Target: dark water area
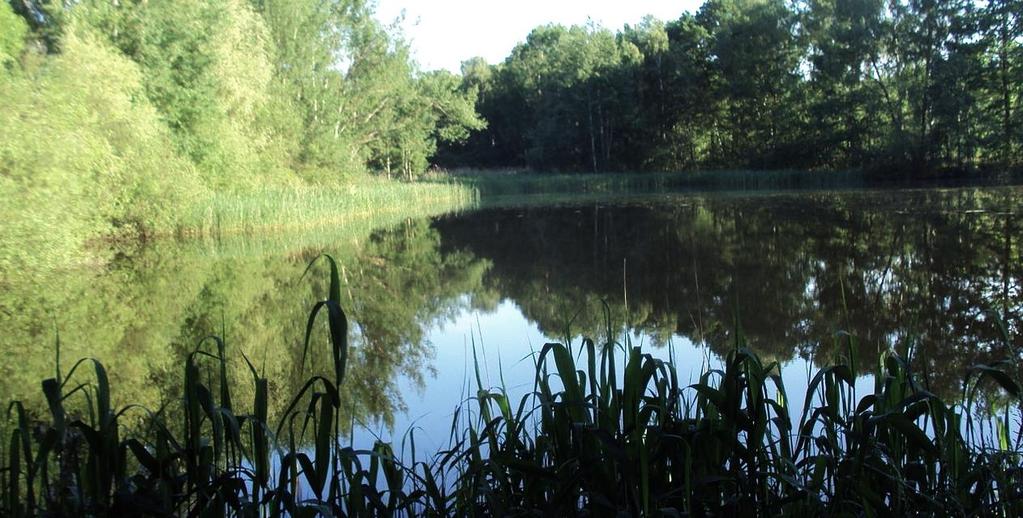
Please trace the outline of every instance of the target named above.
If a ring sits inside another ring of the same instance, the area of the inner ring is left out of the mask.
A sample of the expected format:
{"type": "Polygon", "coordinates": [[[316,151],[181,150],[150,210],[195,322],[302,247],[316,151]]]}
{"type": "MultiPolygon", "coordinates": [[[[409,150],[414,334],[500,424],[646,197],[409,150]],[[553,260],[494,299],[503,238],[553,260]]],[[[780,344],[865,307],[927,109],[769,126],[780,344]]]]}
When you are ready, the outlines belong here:
{"type": "Polygon", "coordinates": [[[836,358],[835,333],[850,333],[859,339],[862,371],[871,371],[880,349],[912,346],[916,356],[933,367],[933,382],[942,393],[958,390],[957,378],[967,366],[1006,354],[1004,332],[1018,339],[1021,309],[1019,191],[1015,189],[878,191],[701,197],[663,196],[617,204],[605,202],[483,210],[466,217],[447,217],[435,222],[446,250],[468,251],[493,263],[484,283],[516,303],[547,336],[600,336],[605,326],[596,300],[609,303],[613,320],[661,345],[676,336],[706,345],[719,356],[734,346],[737,331],[759,353],[783,362],[798,357],[836,358]]]}
{"type": "Polygon", "coordinates": [[[310,306],[325,295],[326,278],[322,270],[301,277],[308,263],[324,251],[335,256],[342,267],[344,305],[352,322],[352,352],[343,394],[346,417],[373,434],[399,436],[414,425],[437,444],[443,441],[455,406],[476,391],[471,363],[479,361],[486,382],[524,393],[533,381],[530,354],[547,341],[577,341],[582,336],[642,345],[657,356],[672,357],[691,379],[742,340],[767,359],[779,361],[791,394],[806,386],[807,369],[852,354],[863,384],[885,350],[908,356],[934,393],[955,399],[968,366],[1018,357],[1023,308],[1020,257],[1022,188],[992,188],[694,195],[668,194],[511,202],[429,220],[411,220],[364,235],[323,232],[314,239],[265,240],[245,239],[161,244],[118,258],[106,266],[6,277],[0,299],[0,348],[8,359],[0,369],[0,395],[45,410],[39,382],[56,371],[55,336],[59,330],[63,371],[78,357],[96,357],[109,368],[116,402],[158,408],[178,398],[184,359],[206,335],[225,336],[240,401],[252,400],[243,354],[271,379],[272,412],[279,412],[310,373],[331,368],[326,344],[314,343],[303,367],[301,343],[310,306]],[[846,335],[857,337],[851,351],[846,335]]]}

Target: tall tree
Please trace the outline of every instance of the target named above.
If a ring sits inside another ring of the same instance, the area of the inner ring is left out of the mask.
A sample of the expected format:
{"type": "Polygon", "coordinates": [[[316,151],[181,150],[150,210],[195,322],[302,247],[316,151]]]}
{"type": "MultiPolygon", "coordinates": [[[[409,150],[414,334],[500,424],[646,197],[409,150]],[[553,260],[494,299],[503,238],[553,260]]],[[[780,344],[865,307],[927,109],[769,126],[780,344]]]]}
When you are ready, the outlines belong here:
{"type": "Polygon", "coordinates": [[[999,159],[1004,165],[1020,161],[1021,141],[1023,137],[1023,118],[1020,114],[1019,105],[1023,96],[1023,3],[1019,0],[989,0],[983,12],[983,35],[988,41],[992,50],[989,60],[991,70],[989,74],[992,78],[993,104],[1000,118],[998,130],[994,139],[999,155],[999,159]]]}
{"type": "Polygon", "coordinates": [[[726,117],[721,123],[726,137],[724,151],[731,160],[755,167],[771,166],[786,161],[798,161],[802,157],[782,155],[800,152],[804,147],[788,141],[796,124],[798,99],[795,94],[798,80],[797,69],[802,51],[795,36],[796,16],[782,0],[711,0],[702,6],[697,19],[710,32],[713,67],[717,77],[713,87],[726,117]]]}
{"type": "Polygon", "coordinates": [[[880,124],[876,109],[880,93],[874,83],[868,80],[871,61],[877,56],[884,9],[883,0],[811,0],[803,15],[802,30],[807,46],[807,60],[810,66],[807,90],[810,95],[808,110],[810,127],[807,134],[813,143],[815,163],[841,167],[862,163],[870,158],[872,129],[880,124]]]}
{"type": "Polygon", "coordinates": [[[595,26],[566,28],[558,25],[548,25],[534,29],[525,42],[515,48],[505,64],[509,79],[520,89],[531,120],[526,136],[525,162],[536,166],[568,169],[581,168],[593,171],[602,170],[615,161],[616,128],[620,126],[620,85],[616,74],[624,59],[634,63],[639,60],[638,50],[631,43],[618,40],[610,31],[595,26]]]}

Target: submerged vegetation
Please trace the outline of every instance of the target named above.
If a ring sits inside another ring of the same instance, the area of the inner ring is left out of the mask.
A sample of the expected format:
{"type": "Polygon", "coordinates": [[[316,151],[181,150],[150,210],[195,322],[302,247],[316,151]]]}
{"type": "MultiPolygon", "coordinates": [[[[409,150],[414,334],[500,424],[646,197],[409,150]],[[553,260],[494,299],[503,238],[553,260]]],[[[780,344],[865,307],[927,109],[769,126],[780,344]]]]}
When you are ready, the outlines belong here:
{"type": "Polygon", "coordinates": [[[873,391],[857,393],[856,338],[842,333],[835,337],[847,351],[846,360],[815,371],[803,396],[787,393],[776,363],[765,363],[745,347],[740,334],[719,368],[707,368],[694,385],[681,383],[676,366],[643,353],[641,348],[616,342],[609,326],[606,343],[547,344],[534,356],[535,376],[531,391],[517,399],[502,387],[486,387],[476,366],[476,396],[457,404],[448,448],[434,455],[418,451],[413,430],[400,445],[379,442],[369,451],[356,450],[341,439],[351,424],[340,418],[342,395],[356,366],[350,364],[349,322],[341,306],[343,273],[330,257],[327,298],[313,305],[299,350],[303,365],[320,350],[327,374],[309,377],[276,420],[268,412],[270,381],[246,356],[239,357],[221,338],[204,338],[184,362],[181,398],[159,409],[113,406],[108,374],[99,362],[84,360],[63,371],[59,354],[55,376],[41,383],[49,409],[37,415],[16,403],[10,404],[0,475],[0,510],[7,516],[146,513],[156,515],[448,515],[573,514],[583,509],[592,515],[664,515],[777,514],[1016,515],[1023,511],[1023,441],[1021,389],[1010,362],[976,365],[965,372],[961,395],[954,401],[943,401],[928,389],[926,372],[917,374],[912,348],[886,352],[873,370],[873,391]],[[245,371],[253,390],[245,401],[226,382],[235,365],[245,371]]]}

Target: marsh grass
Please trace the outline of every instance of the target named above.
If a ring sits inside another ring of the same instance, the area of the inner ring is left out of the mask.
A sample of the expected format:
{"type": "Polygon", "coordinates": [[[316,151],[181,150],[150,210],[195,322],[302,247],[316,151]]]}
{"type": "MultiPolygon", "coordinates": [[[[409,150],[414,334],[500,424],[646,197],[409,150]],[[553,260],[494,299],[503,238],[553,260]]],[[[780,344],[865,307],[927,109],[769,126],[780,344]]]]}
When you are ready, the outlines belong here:
{"type": "MultiPolygon", "coordinates": [[[[245,356],[241,359],[255,389],[251,401],[238,401],[227,382],[229,369],[238,362],[223,339],[206,338],[184,361],[180,409],[113,408],[107,372],[98,361],[84,359],[63,373],[59,356],[54,377],[41,382],[50,413],[32,416],[17,402],[10,404],[0,474],[0,515],[9,516],[59,515],[251,516],[530,515],[623,515],[707,516],[718,515],[1020,515],[1023,511],[1021,391],[1010,362],[976,366],[965,373],[961,400],[947,403],[928,391],[925,380],[915,373],[911,355],[883,354],[874,370],[874,390],[857,395],[853,360],[817,369],[804,395],[787,394],[778,363],[762,361],[739,337],[719,366],[705,369],[695,384],[681,383],[675,364],[619,343],[545,344],[533,357],[535,376],[530,392],[516,397],[501,386],[489,387],[475,362],[475,395],[457,406],[447,448],[433,455],[417,452],[414,430],[398,446],[378,441],[369,451],[341,442],[351,424],[341,421],[339,409],[348,363],[348,321],[341,305],[341,280],[334,259],[324,256],[330,281],[326,297],[311,308],[303,343],[303,365],[318,333],[326,333],[330,362],[326,375],[310,377],[274,423],[268,415],[269,382],[245,356]]],[[[850,359],[856,358],[856,339],[840,334],[850,359]]]]}
{"type": "Polygon", "coordinates": [[[479,200],[478,192],[473,188],[448,182],[418,182],[412,183],[367,179],[357,184],[332,187],[302,186],[266,188],[244,193],[215,193],[203,202],[194,204],[191,210],[183,214],[178,223],[177,233],[187,235],[223,235],[311,229],[373,219],[392,214],[415,218],[471,207],[479,200]]]}
{"type": "Polygon", "coordinates": [[[231,191],[205,191],[186,200],[153,202],[153,206],[174,205],[160,209],[167,214],[157,221],[109,221],[88,229],[73,229],[72,220],[58,218],[42,232],[33,221],[45,216],[39,206],[30,207],[9,216],[15,224],[8,232],[0,232],[0,274],[22,270],[41,271],[101,264],[114,252],[139,246],[141,242],[174,237],[219,239],[224,237],[322,232],[326,229],[364,225],[380,226],[397,218],[420,218],[471,208],[477,205],[480,195],[475,188],[449,181],[399,182],[363,176],[355,180],[318,185],[296,183],[254,187],[231,191]]]}

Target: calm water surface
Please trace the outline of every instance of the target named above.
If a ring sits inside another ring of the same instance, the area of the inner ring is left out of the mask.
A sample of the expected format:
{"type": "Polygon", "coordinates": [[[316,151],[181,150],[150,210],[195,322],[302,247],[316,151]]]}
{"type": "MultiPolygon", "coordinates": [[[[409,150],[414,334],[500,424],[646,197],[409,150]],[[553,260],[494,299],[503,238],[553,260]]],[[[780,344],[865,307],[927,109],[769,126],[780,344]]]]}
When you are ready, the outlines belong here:
{"type": "Polygon", "coordinates": [[[895,349],[909,356],[935,392],[954,399],[966,367],[1012,356],[997,323],[1002,320],[1013,344],[1020,344],[1023,304],[1020,257],[1022,188],[917,191],[636,196],[629,199],[509,201],[476,211],[379,229],[368,236],[333,229],[306,236],[163,244],[113,258],[108,265],[0,279],[0,347],[7,359],[0,368],[0,394],[45,409],[38,383],[55,372],[55,334],[60,331],[62,369],[84,355],[101,359],[110,371],[116,399],[155,408],[178,397],[184,358],[204,336],[226,336],[237,378],[236,401],[252,400],[242,353],[269,376],[277,412],[312,371],[330,368],[326,344],[315,344],[303,372],[300,362],[305,319],[311,304],[326,293],[325,275],[301,277],[307,263],[323,251],[335,255],[343,266],[345,308],[353,322],[352,357],[344,390],[347,415],[357,423],[356,441],[398,436],[415,426],[419,440],[439,447],[446,439],[455,405],[475,392],[472,349],[485,368],[483,382],[524,394],[533,380],[530,353],[549,341],[576,340],[581,336],[634,344],[665,358],[672,350],[681,372],[693,377],[732,347],[738,333],[761,355],[780,362],[790,395],[804,390],[809,367],[847,354],[838,332],[859,337],[856,364],[865,386],[881,351],[895,349]]]}

